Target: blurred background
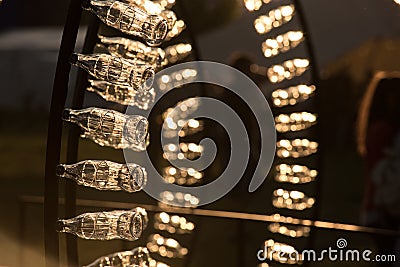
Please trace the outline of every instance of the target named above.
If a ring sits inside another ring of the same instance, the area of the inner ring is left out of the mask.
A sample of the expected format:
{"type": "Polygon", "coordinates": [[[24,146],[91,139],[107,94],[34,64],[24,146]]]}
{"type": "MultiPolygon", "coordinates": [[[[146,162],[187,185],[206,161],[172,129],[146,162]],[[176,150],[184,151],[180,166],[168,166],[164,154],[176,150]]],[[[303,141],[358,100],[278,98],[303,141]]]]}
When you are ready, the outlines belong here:
{"type": "MultiPolygon", "coordinates": [[[[363,199],[367,189],[368,161],[360,155],[357,140],[357,117],[365,95],[374,77],[376,81],[385,76],[376,76],[379,71],[389,72],[400,71],[399,61],[400,57],[400,6],[391,0],[353,0],[349,1],[301,0],[303,26],[298,19],[290,26],[283,26],[279,34],[292,27],[299,28],[306,26],[307,41],[312,44],[313,62],[318,79],[318,97],[313,108],[319,115],[318,131],[312,134],[324,146],[310,165],[318,166],[319,185],[308,189],[318,202],[318,208],[308,212],[288,212],[288,216],[359,225],[363,224],[363,199]]],[[[52,89],[59,47],[68,7],[68,1],[57,2],[48,0],[33,1],[23,0],[3,0],[0,6],[0,77],[3,93],[0,99],[0,145],[2,149],[0,175],[0,266],[44,266],[43,206],[39,203],[29,203],[26,196],[42,197],[44,190],[44,175],[47,128],[52,89]]],[[[188,28],[179,40],[191,39],[196,54],[193,59],[209,60],[233,65],[247,74],[255,81],[270,102],[272,91],[290,83],[273,84],[249,67],[253,65],[268,67],[300,54],[304,57],[309,52],[305,44],[277,59],[266,59],[260,45],[270,35],[260,35],[254,30],[253,23],[256,18],[272,9],[291,2],[273,0],[252,13],[247,10],[242,0],[176,0],[181,8],[175,11],[187,24],[188,28]]],[[[183,238],[182,244],[190,250],[185,260],[160,259],[174,266],[255,266],[259,263],[255,255],[266,239],[274,238],[266,223],[216,218],[200,218],[190,217],[196,224],[195,236],[183,238]]],[[[247,192],[248,179],[243,180],[227,197],[205,208],[251,213],[268,214],[277,213],[277,209],[271,203],[272,192],[278,188],[271,177],[259,190],[251,194],[247,192]]],[[[346,238],[351,248],[368,249],[377,248],[376,236],[370,234],[324,229],[315,229],[306,241],[298,241],[301,247],[326,248],[335,244],[338,238],[346,238]]],[[[80,263],[87,264],[102,255],[146,244],[145,239],[132,244],[120,241],[99,242],[89,241],[79,241],[80,263]]],[[[78,193],[78,198],[143,203],[144,195],[134,196],[123,193],[107,193],[83,188],[78,193]]],[[[122,153],[109,149],[99,150],[91,141],[82,141],[79,158],[86,159],[95,157],[122,160],[122,153]]],[[[313,266],[378,266],[374,263],[357,262],[348,263],[308,263],[313,266]]],[[[79,33],[75,51],[82,50],[88,18],[84,16],[79,33]]],[[[204,94],[229,100],[230,95],[214,88],[207,88],[204,94]]],[[[98,99],[93,94],[86,99],[86,106],[98,103],[98,99]]],[[[300,81],[312,81],[311,74],[307,73],[300,81]]],[[[70,80],[73,87],[76,71],[73,67],[70,80]]],[[[389,123],[398,125],[398,118],[394,116],[389,123]]],[[[395,83],[383,86],[396,88],[400,84],[395,83]]],[[[233,103],[240,111],[247,112],[240,105],[233,103]]],[[[291,239],[285,237],[282,242],[291,243],[291,239]]],[[[81,213],[89,208],[80,208],[81,213]]],[[[395,251],[386,251],[389,255],[395,251]]],[[[387,105],[383,103],[378,109],[387,105]]],[[[378,133],[376,139],[382,138],[378,133]]],[[[72,100],[69,94],[68,103],[72,100]]],[[[145,234],[151,234],[149,229],[145,234]]]]}

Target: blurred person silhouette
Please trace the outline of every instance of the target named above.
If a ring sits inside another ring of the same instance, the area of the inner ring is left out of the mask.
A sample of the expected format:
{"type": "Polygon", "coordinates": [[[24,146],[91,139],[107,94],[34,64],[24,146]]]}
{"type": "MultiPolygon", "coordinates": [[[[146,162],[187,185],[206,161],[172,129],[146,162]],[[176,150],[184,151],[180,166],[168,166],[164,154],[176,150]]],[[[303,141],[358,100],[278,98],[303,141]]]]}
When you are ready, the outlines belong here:
{"type": "MultiPolygon", "coordinates": [[[[394,230],[398,231],[400,228],[400,209],[398,205],[400,204],[400,130],[399,120],[400,110],[400,72],[397,79],[388,77],[386,73],[378,72],[375,76],[365,93],[359,109],[357,131],[358,152],[363,156],[365,164],[365,175],[366,181],[362,212],[362,223],[366,226],[394,230]]],[[[396,244],[398,240],[395,236],[381,235],[374,235],[373,239],[377,247],[376,254],[387,255],[397,253],[396,244]]],[[[399,266],[389,262],[380,264],[380,266],[399,266]]],[[[400,256],[396,254],[396,259],[400,256]]]]}

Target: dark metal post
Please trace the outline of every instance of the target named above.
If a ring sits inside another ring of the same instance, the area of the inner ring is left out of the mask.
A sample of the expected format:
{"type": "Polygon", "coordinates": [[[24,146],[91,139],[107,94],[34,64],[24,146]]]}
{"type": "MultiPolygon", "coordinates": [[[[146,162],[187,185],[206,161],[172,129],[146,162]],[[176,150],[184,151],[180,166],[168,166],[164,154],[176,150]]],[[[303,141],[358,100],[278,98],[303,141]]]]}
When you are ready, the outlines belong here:
{"type": "Polygon", "coordinates": [[[58,59],[53,89],[49,120],[46,156],[45,181],[44,222],[46,267],[54,267],[59,266],[59,239],[56,230],[56,222],[58,215],[58,205],[59,183],[56,174],[56,167],[59,162],[60,158],[62,134],[62,113],[67,97],[69,76],[71,67],[69,61],[70,56],[74,49],[78,32],[82,12],[80,0],[71,0],[64,29],[58,59]]]}

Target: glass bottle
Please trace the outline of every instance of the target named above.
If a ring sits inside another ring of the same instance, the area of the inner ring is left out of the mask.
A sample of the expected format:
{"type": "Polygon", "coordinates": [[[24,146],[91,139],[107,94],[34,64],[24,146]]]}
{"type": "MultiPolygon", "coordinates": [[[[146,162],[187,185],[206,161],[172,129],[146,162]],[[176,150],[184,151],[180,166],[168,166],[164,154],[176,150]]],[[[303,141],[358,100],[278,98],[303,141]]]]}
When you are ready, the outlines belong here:
{"type": "Polygon", "coordinates": [[[170,10],[164,8],[161,4],[154,1],[146,0],[123,0],[123,2],[130,4],[130,5],[138,7],[142,9],[151,15],[159,15],[166,20],[168,25],[168,29],[171,30],[177,20],[177,18],[174,12],[170,10]]]}
{"type": "Polygon", "coordinates": [[[296,77],[300,76],[309,69],[310,63],[308,59],[294,58],[296,59],[288,60],[286,61],[281,64],[275,65],[272,66],[267,69],[267,78],[268,76],[270,82],[273,83],[277,83],[282,82],[286,80],[290,80],[296,77]]]}
{"type": "Polygon", "coordinates": [[[139,267],[149,267],[151,258],[147,248],[143,247],[138,247],[128,251],[119,252],[101,257],[85,267],[103,267],[107,266],[112,267],[126,267],[130,266],[139,267]]]}
{"type": "Polygon", "coordinates": [[[163,49],[159,48],[148,47],[144,44],[138,41],[131,40],[126,38],[118,37],[109,37],[99,36],[101,44],[105,46],[111,55],[133,60],[140,60],[150,65],[155,66],[160,66],[164,65],[165,59],[165,53],[163,49]]]}
{"type": "Polygon", "coordinates": [[[135,90],[131,86],[118,85],[110,83],[104,81],[94,80],[89,80],[90,85],[87,89],[87,91],[93,92],[99,95],[107,101],[114,102],[123,105],[128,105],[135,106],[143,110],[148,110],[154,102],[155,98],[155,93],[154,89],[150,89],[149,91],[139,92],[135,90]]]}
{"type": "Polygon", "coordinates": [[[112,83],[125,85],[133,87],[136,91],[145,91],[151,89],[154,81],[155,71],[154,67],[141,61],[128,60],[120,57],[104,54],[94,54],[88,55],[76,54],[74,53],[71,57],[71,64],[75,65],[83,69],[98,79],[112,83]]]}
{"type": "Polygon", "coordinates": [[[121,164],[105,160],[87,160],[77,163],[68,165],[62,164],[58,165],[57,170],[57,174],[58,176],[74,180],[77,184],[101,190],[105,190],[118,191],[122,190],[130,193],[142,190],[147,180],[147,174],[144,168],[135,164],[121,164]]]}
{"type": "Polygon", "coordinates": [[[83,8],[91,12],[97,16],[107,25],[115,28],[124,33],[140,37],[144,39],[148,45],[155,46],[161,44],[167,35],[168,29],[168,23],[164,18],[158,15],[151,15],[142,9],[119,1],[103,0],[83,0],[83,8]]]}
{"type": "Polygon", "coordinates": [[[170,258],[184,258],[188,253],[189,252],[187,248],[181,246],[181,244],[176,240],[172,238],[168,238],[160,235],[161,234],[154,234],[149,236],[149,240],[147,244],[148,249],[153,253],[158,253],[160,256],[170,258]]]}
{"type": "Polygon", "coordinates": [[[295,48],[301,43],[304,41],[304,33],[301,31],[289,31],[289,32],[279,35],[274,38],[270,38],[266,40],[262,43],[262,50],[265,57],[268,58],[279,55],[281,53],[283,53],[295,48]]]}
{"type": "Polygon", "coordinates": [[[58,219],[58,231],[75,235],[83,239],[94,240],[105,240],[122,239],[132,241],[139,239],[146,226],[145,222],[147,219],[147,214],[145,215],[136,209],[126,211],[117,210],[108,212],[103,212],[85,213],[70,219],[58,219]]]}
{"type": "Polygon", "coordinates": [[[168,64],[172,64],[183,60],[190,55],[192,51],[192,47],[190,44],[186,43],[178,43],[180,44],[173,45],[166,48],[165,49],[165,56],[168,62],[168,64]]]}
{"type": "Polygon", "coordinates": [[[146,118],[136,115],[126,115],[113,110],[94,108],[93,107],[80,110],[64,109],[63,120],[74,123],[81,127],[85,131],[82,137],[90,139],[102,146],[112,147],[116,149],[131,149],[135,151],[143,151],[146,149],[148,134],[148,122],[146,118]]]}

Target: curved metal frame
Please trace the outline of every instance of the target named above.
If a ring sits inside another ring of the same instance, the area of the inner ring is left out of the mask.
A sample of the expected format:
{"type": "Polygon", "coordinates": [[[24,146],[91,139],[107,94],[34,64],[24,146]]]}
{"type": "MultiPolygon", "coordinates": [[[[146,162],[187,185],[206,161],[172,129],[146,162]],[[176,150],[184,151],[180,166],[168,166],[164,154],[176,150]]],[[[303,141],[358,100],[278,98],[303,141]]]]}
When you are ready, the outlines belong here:
{"type": "Polygon", "coordinates": [[[71,0],[61,42],[53,88],[49,119],[47,144],[46,153],[45,183],[44,218],[45,248],[45,259],[47,267],[55,267],[59,266],[59,239],[56,230],[56,222],[58,215],[59,180],[56,176],[56,167],[60,160],[62,136],[62,114],[67,97],[69,77],[71,67],[69,62],[70,56],[74,50],[82,14],[81,4],[81,0],[71,0]]]}

